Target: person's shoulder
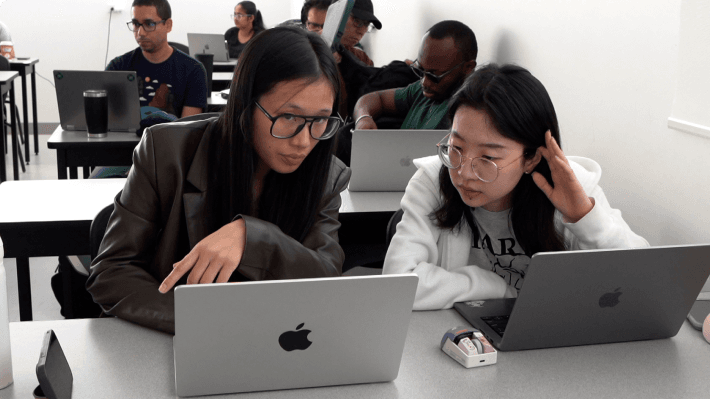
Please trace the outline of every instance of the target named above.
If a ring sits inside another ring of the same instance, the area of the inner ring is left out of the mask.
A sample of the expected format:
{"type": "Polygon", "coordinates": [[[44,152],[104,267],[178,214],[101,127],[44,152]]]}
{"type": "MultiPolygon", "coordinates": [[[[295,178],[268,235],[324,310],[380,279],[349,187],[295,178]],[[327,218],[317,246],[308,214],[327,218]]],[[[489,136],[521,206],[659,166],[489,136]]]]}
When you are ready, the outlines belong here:
{"type": "Polygon", "coordinates": [[[577,156],[566,156],[573,171],[578,180],[587,193],[596,186],[600,180],[602,171],[600,165],[595,161],[589,158],[577,156]]]}
{"type": "Polygon", "coordinates": [[[215,116],[204,119],[183,121],[178,120],[173,122],[158,124],[150,127],[145,130],[144,134],[151,137],[156,146],[162,144],[177,148],[194,145],[195,140],[200,140],[205,133],[209,131],[211,127],[217,123],[218,117],[215,116]]]}
{"type": "Polygon", "coordinates": [[[126,68],[130,68],[133,62],[138,59],[142,57],[142,51],[139,46],[136,48],[116,57],[112,59],[107,67],[108,68],[120,70],[126,68]]]}
{"type": "Polygon", "coordinates": [[[239,28],[235,26],[230,28],[225,32],[224,37],[227,38],[233,37],[237,35],[239,31],[239,28]]]}
{"type": "Polygon", "coordinates": [[[413,160],[414,165],[426,175],[434,181],[438,181],[439,172],[442,166],[442,162],[437,155],[419,158],[413,160]]]}
{"type": "Polygon", "coordinates": [[[351,174],[350,168],[345,165],[340,159],[335,156],[331,156],[331,160],[329,173],[328,180],[328,187],[334,187],[335,189],[339,189],[339,187],[344,187],[349,181],[351,174]]]}

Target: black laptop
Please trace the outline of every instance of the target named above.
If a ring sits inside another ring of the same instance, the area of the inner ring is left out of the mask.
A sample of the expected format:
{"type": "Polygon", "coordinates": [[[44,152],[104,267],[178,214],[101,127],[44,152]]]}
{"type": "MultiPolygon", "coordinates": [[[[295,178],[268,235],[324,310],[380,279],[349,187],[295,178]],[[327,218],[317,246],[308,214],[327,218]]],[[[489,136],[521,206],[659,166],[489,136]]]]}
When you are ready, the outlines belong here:
{"type": "Polygon", "coordinates": [[[522,350],[668,338],[677,334],[710,273],[710,244],[671,246],[629,249],[567,251],[534,254],[528,268],[524,284],[517,299],[502,299],[460,302],[453,306],[470,323],[484,334],[495,347],[502,351],[522,350]]]}

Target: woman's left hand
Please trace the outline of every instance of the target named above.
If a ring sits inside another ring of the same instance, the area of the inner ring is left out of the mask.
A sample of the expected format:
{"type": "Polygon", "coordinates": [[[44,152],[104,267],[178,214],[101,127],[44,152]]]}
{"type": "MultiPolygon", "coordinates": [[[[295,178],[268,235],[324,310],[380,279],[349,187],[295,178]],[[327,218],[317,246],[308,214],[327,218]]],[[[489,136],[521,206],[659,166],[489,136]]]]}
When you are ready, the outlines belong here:
{"type": "Polygon", "coordinates": [[[569,162],[553,137],[548,130],[545,137],[546,145],[537,149],[547,161],[550,168],[554,187],[549,183],[543,175],[538,172],[533,172],[533,179],[537,186],[542,190],[558,211],[562,213],[565,222],[571,223],[575,223],[591,211],[594,205],[593,199],[587,196],[569,164],[569,162]]]}
{"type": "Polygon", "coordinates": [[[223,283],[228,281],[233,272],[237,269],[242,257],[246,243],[246,227],[244,219],[239,219],[229,223],[200,241],[182,260],[174,264],[172,272],[166,277],[159,288],[160,293],[166,293],[175,285],[182,276],[189,272],[187,284],[223,283]]]}

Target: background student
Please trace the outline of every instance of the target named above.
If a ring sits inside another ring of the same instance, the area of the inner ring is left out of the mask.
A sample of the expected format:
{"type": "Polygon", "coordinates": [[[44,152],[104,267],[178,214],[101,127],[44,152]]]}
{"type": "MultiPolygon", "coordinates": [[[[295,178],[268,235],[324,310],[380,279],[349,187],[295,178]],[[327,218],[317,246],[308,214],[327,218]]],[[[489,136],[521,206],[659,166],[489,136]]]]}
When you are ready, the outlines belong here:
{"type": "Polygon", "coordinates": [[[248,42],[257,34],[266,29],[263,20],[261,13],[253,2],[249,1],[242,1],[235,6],[232,16],[234,21],[235,26],[226,31],[224,35],[228,45],[229,58],[239,58],[241,53],[248,42]]]}
{"type": "Polygon", "coordinates": [[[409,183],[401,203],[404,214],[390,245],[384,264],[384,273],[416,272],[420,277],[414,309],[432,309],[451,308],[455,302],[480,299],[515,297],[522,286],[530,258],[536,252],[580,249],[648,247],[646,240],[632,232],[621,216],[621,211],[611,208],[598,182],[602,170],[594,160],[580,157],[566,157],[560,147],[559,127],[553,105],[543,85],[525,69],[510,65],[488,65],[471,75],[452,99],[449,114],[452,119],[452,131],[438,145],[439,155],[415,160],[418,170],[409,183]]]}
{"type": "Polygon", "coordinates": [[[340,275],[344,256],[338,241],[340,194],[349,182],[350,170],[333,156],[334,144],[333,136],[342,121],[330,116],[337,105],[339,85],[337,67],[328,46],[316,35],[299,29],[275,28],[258,35],[245,47],[243,60],[237,66],[225,112],[218,118],[153,126],[146,131],[134,154],[134,161],[124,189],[115,199],[115,207],[97,256],[93,262],[87,288],[104,312],[152,328],[167,332],[174,332],[174,298],[172,289],[175,285],[235,281],[300,278],[340,275]]]}
{"type": "MultiPolygon", "coordinates": [[[[173,26],[170,3],[166,0],[134,0],[131,7],[131,20],[127,25],[132,32],[139,47],[113,59],[106,68],[107,71],[135,71],[138,76],[142,118],[149,123],[150,115],[162,112],[167,114],[162,119],[166,121],[201,113],[207,104],[207,93],[206,72],[201,63],[188,55],[172,47],[168,42],[167,37],[173,26]]],[[[144,122],[141,126],[148,126],[144,122]]]]}

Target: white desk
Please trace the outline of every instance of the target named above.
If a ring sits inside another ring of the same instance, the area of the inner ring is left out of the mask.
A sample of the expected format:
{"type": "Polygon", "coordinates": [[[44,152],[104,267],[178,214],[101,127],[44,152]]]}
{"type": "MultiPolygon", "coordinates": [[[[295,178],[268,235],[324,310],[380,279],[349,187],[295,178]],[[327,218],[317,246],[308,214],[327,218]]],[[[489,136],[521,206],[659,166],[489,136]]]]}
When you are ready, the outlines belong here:
{"type": "Polygon", "coordinates": [[[126,179],[91,179],[89,180],[34,180],[5,182],[0,185],[0,236],[4,242],[5,257],[17,259],[18,291],[21,321],[32,320],[31,295],[29,257],[73,255],[89,254],[89,234],[91,222],[101,209],[112,203],[115,196],[124,186],[126,179]]]}
{"type": "MultiPolygon", "coordinates": [[[[662,340],[500,353],[497,364],[473,369],[465,369],[442,352],[438,346],[445,330],[457,325],[465,325],[465,321],[453,310],[412,313],[399,375],[393,382],[216,396],[209,397],[310,398],[642,398],[706,398],[710,389],[710,345],[686,321],[676,337],[662,340]]],[[[118,319],[103,319],[10,323],[13,364],[14,384],[0,391],[2,399],[28,398],[37,383],[35,369],[44,333],[53,328],[65,352],[74,376],[73,399],[92,398],[175,398],[172,336],[140,327],[118,319]]]]}

